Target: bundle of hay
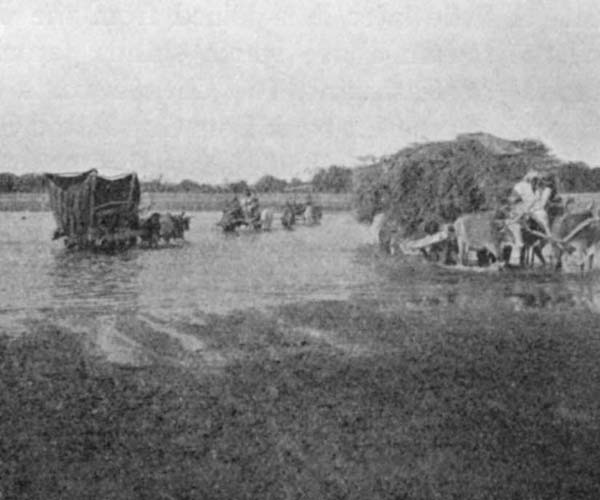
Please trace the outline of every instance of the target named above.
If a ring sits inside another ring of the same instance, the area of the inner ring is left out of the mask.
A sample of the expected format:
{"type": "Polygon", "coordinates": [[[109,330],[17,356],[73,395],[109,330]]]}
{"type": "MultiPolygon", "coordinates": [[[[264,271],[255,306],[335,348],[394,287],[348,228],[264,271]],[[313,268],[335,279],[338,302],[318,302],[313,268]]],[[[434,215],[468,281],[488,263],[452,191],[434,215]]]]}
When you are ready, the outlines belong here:
{"type": "Polygon", "coordinates": [[[425,233],[425,226],[453,222],[461,214],[495,208],[505,204],[513,186],[530,169],[546,170],[555,168],[558,163],[543,143],[531,140],[509,141],[488,134],[476,133],[459,135],[455,140],[412,145],[386,158],[355,176],[355,200],[360,220],[369,221],[376,212],[383,211],[386,215],[386,227],[396,231],[400,230],[405,236],[417,236],[425,233]]]}
{"type": "Polygon", "coordinates": [[[371,223],[375,215],[384,211],[388,192],[385,182],[386,178],[383,162],[369,166],[356,168],[353,173],[353,188],[354,198],[353,202],[356,209],[357,218],[361,222],[371,223]]]}

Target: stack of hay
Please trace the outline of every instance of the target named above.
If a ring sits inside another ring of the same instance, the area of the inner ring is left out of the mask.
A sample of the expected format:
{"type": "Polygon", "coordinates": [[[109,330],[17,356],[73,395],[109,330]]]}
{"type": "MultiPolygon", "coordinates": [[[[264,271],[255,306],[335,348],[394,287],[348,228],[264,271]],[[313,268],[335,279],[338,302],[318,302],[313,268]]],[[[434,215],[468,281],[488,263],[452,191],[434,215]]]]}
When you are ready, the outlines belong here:
{"type": "Polygon", "coordinates": [[[556,168],[559,163],[549,152],[548,148],[541,142],[532,140],[511,141],[498,138],[489,134],[476,133],[459,135],[455,140],[412,145],[358,172],[354,179],[355,202],[359,219],[369,223],[377,212],[385,212],[385,221],[382,228],[382,239],[388,238],[390,232],[400,232],[407,237],[418,237],[424,235],[426,227],[452,222],[461,214],[490,209],[495,209],[505,204],[513,186],[530,169],[547,170],[556,168]]]}

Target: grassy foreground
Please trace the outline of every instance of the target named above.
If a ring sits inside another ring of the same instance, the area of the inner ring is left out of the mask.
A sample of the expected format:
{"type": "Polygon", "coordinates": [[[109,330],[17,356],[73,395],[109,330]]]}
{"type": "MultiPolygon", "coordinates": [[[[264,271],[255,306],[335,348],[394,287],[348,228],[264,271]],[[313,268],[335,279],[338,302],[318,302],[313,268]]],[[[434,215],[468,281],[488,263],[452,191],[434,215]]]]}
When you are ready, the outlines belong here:
{"type": "Polygon", "coordinates": [[[170,357],[158,358],[149,366],[136,368],[111,365],[92,355],[80,338],[49,326],[32,326],[32,335],[0,343],[0,498],[79,499],[205,499],[596,499],[600,496],[600,346],[596,317],[582,316],[575,326],[567,316],[546,312],[537,313],[426,316],[378,312],[373,305],[330,301],[284,306],[274,314],[242,312],[210,317],[204,325],[176,325],[179,330],[204,341],[208,349],[221,353],[226,362],[222,367],[209,367],[201,356],[185,352],[175,344],[160,346],[170,357]]]}

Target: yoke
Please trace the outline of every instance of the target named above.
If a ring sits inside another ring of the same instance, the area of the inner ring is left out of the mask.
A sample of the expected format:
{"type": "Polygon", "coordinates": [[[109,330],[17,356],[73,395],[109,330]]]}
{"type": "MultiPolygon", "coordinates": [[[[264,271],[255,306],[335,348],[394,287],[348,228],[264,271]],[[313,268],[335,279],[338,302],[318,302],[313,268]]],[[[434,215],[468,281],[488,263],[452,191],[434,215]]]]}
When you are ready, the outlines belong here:
{"type": "MultiPolygon", "coordinates": [[[[522,225],[523,229],[531,234],[540,238],[541,239],[559,247],[562,249],[568,249],[570,241],[580,232],[594,222],[600,222],[600,217],[596,216],[592,216],[578,224],[567,236],[561,239],[557,238],[553,235],[549,235],[530,228],[525,224],[522,225]]],[[[507,226],[507,220],[501,221],[507,226]]]]}

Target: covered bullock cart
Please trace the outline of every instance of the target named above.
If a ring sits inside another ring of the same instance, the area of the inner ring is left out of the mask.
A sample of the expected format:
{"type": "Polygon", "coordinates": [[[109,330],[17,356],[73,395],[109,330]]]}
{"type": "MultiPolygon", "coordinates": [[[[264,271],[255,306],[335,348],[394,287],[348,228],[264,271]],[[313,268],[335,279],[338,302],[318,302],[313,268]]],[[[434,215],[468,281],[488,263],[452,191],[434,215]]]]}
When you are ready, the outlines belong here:
{"type": "Polygon", "coordinates": [[[63,237],[67,248],[110,250],[124,249],[136,244],[138,234],[139,222],[138,212],[141,194],[140,184],[136,174],[132,173],[113,178],[103,177],[94,169],[83,173],[73,174],[46,174],[50,199],[50,205],[56,222],[57,228],[54,234],[54,240],[63,237]]]}

